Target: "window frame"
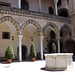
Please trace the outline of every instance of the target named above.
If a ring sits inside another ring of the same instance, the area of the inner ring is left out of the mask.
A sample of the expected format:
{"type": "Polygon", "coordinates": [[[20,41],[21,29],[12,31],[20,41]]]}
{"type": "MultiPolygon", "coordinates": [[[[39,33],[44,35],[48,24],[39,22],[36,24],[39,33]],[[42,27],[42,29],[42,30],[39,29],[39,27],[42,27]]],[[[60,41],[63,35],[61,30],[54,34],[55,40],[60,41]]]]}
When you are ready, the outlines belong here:
{"type": "Polygon", "coordinates": [[[2,32],[2,39],[8,39],[9,41],[10,37],[10,32],[2,32]]]}

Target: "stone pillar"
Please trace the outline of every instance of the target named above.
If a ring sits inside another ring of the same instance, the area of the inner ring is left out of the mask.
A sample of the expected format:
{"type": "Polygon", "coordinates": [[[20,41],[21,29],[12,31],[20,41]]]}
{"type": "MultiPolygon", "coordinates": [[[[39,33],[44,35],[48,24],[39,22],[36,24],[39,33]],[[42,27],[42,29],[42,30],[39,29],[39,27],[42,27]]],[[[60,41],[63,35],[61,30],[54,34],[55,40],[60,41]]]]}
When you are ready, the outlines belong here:
{"type": "Polygon", "coordinates": [[[41,13],[41,0],[39,0],[39,10],[41,13]]]}
{"type": "Polygon", "coordinates": [[[60,38],[62,37],[58,37],[57,39],[58,43],[58,53],[60,53],[60,38]]]}
{"type": "Polygon", "coordinates": [[[21,7],[21,0],[18,0],[18,5],[20,9],[21,7]]]}
{"type": "Polygon", "coordinates": [[[18,35],[19,39],[19,61],[22,61],[22,39],[23,35],[18,35]]]}
{"type": "Polygon", "coordinates": [[[54,0],[55,6],[55,15],[58,15],[58,11],[57,6],[58,0],[54,0]]]}
{"type": "Polygon", "coordinates": [[[40,36],[40,44],[41,56],[42,61],[43,59],[43,42],[44,36],[40,36]]]}

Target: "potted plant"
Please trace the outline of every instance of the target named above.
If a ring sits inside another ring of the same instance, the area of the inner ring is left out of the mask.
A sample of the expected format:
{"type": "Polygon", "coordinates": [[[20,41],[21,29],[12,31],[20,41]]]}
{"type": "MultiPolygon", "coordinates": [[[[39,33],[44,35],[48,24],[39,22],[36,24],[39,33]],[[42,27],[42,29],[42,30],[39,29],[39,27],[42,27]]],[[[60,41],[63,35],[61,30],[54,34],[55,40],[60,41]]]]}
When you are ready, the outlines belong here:
{"type": "Polygon", "coordinates": [[[52,53],[56,53],[56,46],[54,42],[53,41],[51,48],[52,53]]]}
{"type": "Polygon", "coordinates": [[[30,52],[30,56],[32,59],[32,61],[35,61],[36,57],[37,57],[35,49],[34,43],[31,44],[30,52]]]}
{"type": "Polygon", "coordinates": [[[5,57],[8,61],[8,63],[12,63],[11,62],[14,57],[14,52],[12,46],[9,44],[7,48],[5,53],[5,57]]]}

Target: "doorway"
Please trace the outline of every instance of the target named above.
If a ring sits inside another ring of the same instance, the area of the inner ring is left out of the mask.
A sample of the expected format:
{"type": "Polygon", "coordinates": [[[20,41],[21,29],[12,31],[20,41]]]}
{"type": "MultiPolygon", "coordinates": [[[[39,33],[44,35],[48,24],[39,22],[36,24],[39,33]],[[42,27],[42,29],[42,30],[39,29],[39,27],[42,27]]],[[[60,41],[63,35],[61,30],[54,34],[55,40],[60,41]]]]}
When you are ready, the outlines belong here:
{"type": "MultiPolygon", "coordinates": [[[[22,61],[25,61],[27,58],[27,46],[23,45],[22,46],[22,61]]],[[[18,45],[17,52],[18,58],[19,60],[19,47],[18,45]]]]}
{"type": "Polygon", "coordinates": [[[24,61],[26,59],[27,55],[27,47],[28,46],[22,45],[22,60],[24,61]]]}

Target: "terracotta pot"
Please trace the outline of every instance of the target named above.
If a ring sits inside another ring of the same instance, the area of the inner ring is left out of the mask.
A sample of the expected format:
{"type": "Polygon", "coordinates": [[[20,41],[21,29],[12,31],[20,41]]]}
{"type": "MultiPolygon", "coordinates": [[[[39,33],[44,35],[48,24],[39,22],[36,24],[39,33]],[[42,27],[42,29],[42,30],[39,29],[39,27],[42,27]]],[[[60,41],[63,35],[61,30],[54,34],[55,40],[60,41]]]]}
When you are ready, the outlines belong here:
{"type": "Polygon", "coordinates": [[[7,59],[8,63],[11,63],[12,61],[12,59],[7,59]]]}
{"type": "Polygon", "coordinates": [[[36,58],[32,58],[32,61],[35,61],[36,58]]]}

